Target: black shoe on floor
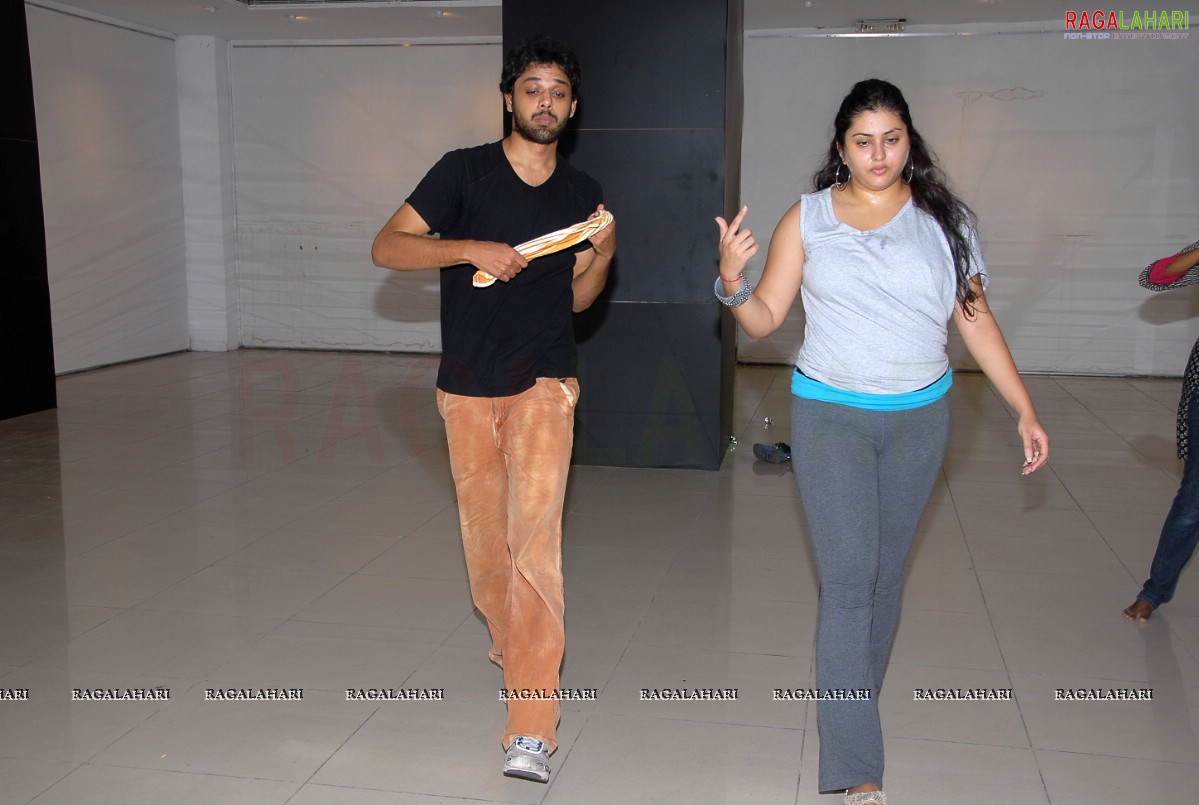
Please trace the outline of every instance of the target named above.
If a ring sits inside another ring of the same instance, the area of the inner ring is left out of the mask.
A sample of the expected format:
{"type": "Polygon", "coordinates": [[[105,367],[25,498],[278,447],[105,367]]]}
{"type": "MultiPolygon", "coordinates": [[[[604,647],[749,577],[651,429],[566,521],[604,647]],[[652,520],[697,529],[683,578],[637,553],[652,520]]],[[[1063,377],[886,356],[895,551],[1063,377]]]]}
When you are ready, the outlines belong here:
{"type": "Polygon", "coordinates": [[[759,443],[754,445],[753,450],[754,457],[758,460],[776,464],[783,464],[791,461],[791,453],[790,446],[782,442],[771,445],[759,443]]]}

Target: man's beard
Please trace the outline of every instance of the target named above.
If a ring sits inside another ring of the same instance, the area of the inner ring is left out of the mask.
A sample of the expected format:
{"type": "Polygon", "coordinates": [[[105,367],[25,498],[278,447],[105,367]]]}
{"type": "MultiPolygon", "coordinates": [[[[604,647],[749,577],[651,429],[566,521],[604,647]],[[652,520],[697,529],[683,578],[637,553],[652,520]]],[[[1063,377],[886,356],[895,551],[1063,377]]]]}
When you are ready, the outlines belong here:
{"type": "Polygon", "coordinates": [[[525,139],[540,144],[550,144],[556,142],[560,137],[566,125],[566,121],[559,121],[555,124],[545,127],[536,124],[530,119],[523,118],[515,112],[512,117],[512,123],[514,131],[525,139]]]}

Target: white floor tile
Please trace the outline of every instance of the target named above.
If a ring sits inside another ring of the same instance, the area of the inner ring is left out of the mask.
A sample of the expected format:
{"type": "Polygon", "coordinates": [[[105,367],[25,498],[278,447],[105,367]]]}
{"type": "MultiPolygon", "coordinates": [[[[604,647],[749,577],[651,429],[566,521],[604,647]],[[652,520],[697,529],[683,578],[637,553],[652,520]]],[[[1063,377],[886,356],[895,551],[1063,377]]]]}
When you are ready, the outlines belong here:
{"type": "Polygon", "coordinates": [[[37,795],[68,775],[78,767],[76,763],[65,761],[54,761],[5,757],[0,759],[0,779],[5,783],[0,790],[0,805],[24,805],[34,799],[37,795]]]}
{"type": "Polygon", "coordinates": [[[968,744],[982,744],[1026,748],[1030,745],[1009,675],[1005,672],[899,664],[891,662],[879,700],[881,722],[886,736],[968,744]]]}
{"type": "Polygon", "coordinates": [[[939,611],[905,607],[901,614],[891,653],[891,662],[897,663],[980,670],[1004,670],[1004,661],[987,615],[983,612],[939,611]]]}
{"type": "Polygon", "coordinates": [[[86,762],[127,733],[171,705],[172,701],[146,700],[96,700],[95,692],[121,691],[132,690],[147,691],[161,688],[169,690],[172,697],[181,695],[182,690],[167,678],[125,673],[119,674],[48,668],[19,668],[3,677],[4,690],[23,690],[27,692],[28,701],[3,701],[4,718],[0,720],[0,743],[7,758],[79,764],[86,762]]]}
{"type": "Polygon", "coordinates": [[[1013,686],[1019,699],[1032,744],[1035,748],[1084,754],[1143,759],[1176,763],[1191,763],[1199,756],[1199,739],[1195,730],[1199,717],[1199,687],[1183,687],[1178,678],[1163,680],[1159,671],[1153,680],[1143,681],[1072,676],[1013,674],[1013,686]],[[1117,700],[1118,695],[1139,700],[1117,700]]]}
{"type": "MultiPolygon", "coordinates": [[[[736,439],[718,472],[573,466],[564,522],[567,645],[561,684],[597,698],[563,703],[559,749],[548,786],[501,776],[502,671],[486,659],[491,637],[470,600],[442,424],[432,400],[437,357],[244,350],[173,355],[59,378],[59,409],[0,423],[0,803],[150,802],[339,805],[674,803],[828,805],[839,797],[818,793],[816,706],[772,699],[774,688],[814,687],[813,644],[820,587],[792,467],[754,461],[753,442],[789,441],[790,402],[787,367],[739,366],[733,391],[736,439]],[[118,688],[169,686],[170,701],[70,701],[71,687],[118,688]],[[304,688],[301,702],[204,702],[208,688],[304,688]],[[347,688],[444,690],[441,702],[347,702],[347,688]],[[643,702],[641,689],[737,689],[736,701],[643,702]]],[[[950,394],[955,422],[948,457],[910,555],[903,609],[879,706],[887,749],[886,787],[893,802],[927,805],[1117,805],[1170,800],[1199,786],[1199,572],[1192,561],[1172,600],[1143,625],[1119,617],[1144,578],[1180,474],[1172,439],[1178,380],[1030,377],[1028,383],[1053,443],[1051,465],[1031,478],[1019,477],[1019,446],[1011,413],[983,378],[963,371],[950,394]],[[1146,702],[1053,701],[1054,689],[1152,688],[1146,702]],[[915,690],[1006,691],[1013,700],[918,701],[915,690]]]]}
{"type": "Polygon", "coordinates": [[[393,626],[451,632],[473,613],[467,579],[438,579],[418,578],[400,580],[383,576],[354,575],[345,579],[315,601],[293,613],[298,620],[373,626],[393,626]]]}
{"type": "Polygon", "coordinates": [[[436,650],[436,645],[428,643],[389,641],[330,636],[318,628],[304,628],[318,625],[296,622],[293,628],[284,633],[275,632],[236,653],[205,677],[213,683],[225,683],[225,687],[246,688],[272,687],[317,689],[345,695],[347,689],[376,688],[389,689],[406,687],[406,680],[436,650]]]}
{"type": "Polygon", "coordinates": [[[544,802],[548,805],[609,805],[614,802],[684,802],[699,805],[793,805],[796,796],[796,769],[804,731],[762,727],[709,723],[700,726],[661,718],[621,716],[593,713],[566,758],[544,802]]]}
{"type": "Polygon", "coordinates": [[[305,572],[270,568],[209,566],[180,583],[142,601],[138,606],[144,609],[251,617],[288,618],[346,579],[342,574],[305,572]]]}
{"type": "Polygon", "coordinates": [[[1175,763],[1080,753],[1036,750],[1036,759],[1053,805],[1092,805],[1096,803],[1166,803],[1172,800],[1188,801],[1199,786],[1199,766],[1193,763],[1175,763]]]}
{"type": "Polygon", "coordinates": [[[350,574],[362,568],[396,544],[396,539],[386,536],[301,532],[284,527],[221,559],[220,564],[229,566],[256,567],[350,574]]]}
{"type": "Polygon", "coordinates": [[[125,805],[136,802],[169,802],[175,805],[207,805],[218,802],[228,805],[285,805],[297,790],[297,784],[199,773],[120,768],[87,763],[49,789],[35,800],[38,805],[69,805],[86,801],[90,805],[125,805]]]}
{"type": "Polygon", "coordinates": [[[181,694],[173,692],[173,702],[111,743],[93,758],[94,763],[138,769],[186,772],[299,783],[308,780],[370,716],[376,705],[345,701],[344,693],[305,690],[303,701],[205,701],[201,685],[181,694]]]}
{"type": "Polygon", "coordinates": [[[133,609],[123,611],[35,661],[32,666],[125,674],[151,673],[174,679],[197,680],[275,631],[282,621],[275,619],[133,609]]]}
{"type": "Polygon", "coordinates": [[[1061,680],[1062,685],[1068,685],[1072,679],[1097,678],[1151,683],[1160,678],[1191,686],[1199,685],[1199,662],[1189,650],[1170,630],[1164,618],[1155,618],[1143,626],[1124,620],[1118,607],[1108,607],[1108,618],[1072,619],[1048,616],[994,616],[994,628],[1007,667],[1012,674],[1042,673],[1061,680]]]}
{"type": "Polygon", "coordinates": [[[724,723],[802,729],[805,721],[805,703],[775,699],[775,689],[807,688],[811,663],[809,658],[740,654],[685,649],[630,646],[625,652],[598,701],[596,712],[658,719],[724,723]],[[663,692],[672,697],[677,690],[692,696],[706,696],[707,700],[662,699],[663,692]]]}
{"type": "MultiPolygon", "coordinates": [[[[381,707],[312,778],[313,783],[331,786],[352,786],[395,792],[510,803],[539,803],[546,795],[545,785],[504,777],[500,770],[504,755],[500,739],[505,725],[502,704],[492,700],[492,708],[466,710],[434,702],[402,705],[398,708],[381,707]],[[454,758],[452,770],[445,764],[446,757],[454,758]]],[[[559,773],[586,716],[576,714],[565,719],[558,732],[559,749],[551,759],[552,774],[559,773]]]]}
{"type": "MultiPolygon", "coordinates": [[[[307,784],[295,796],[288,801],[288,805],[477,805],[481,800],[430,795],[389,792],[350,787],[313,784],[307,784]]],[[[501,800],[488,800],[488,802],[501,802],[501,800]]]]}

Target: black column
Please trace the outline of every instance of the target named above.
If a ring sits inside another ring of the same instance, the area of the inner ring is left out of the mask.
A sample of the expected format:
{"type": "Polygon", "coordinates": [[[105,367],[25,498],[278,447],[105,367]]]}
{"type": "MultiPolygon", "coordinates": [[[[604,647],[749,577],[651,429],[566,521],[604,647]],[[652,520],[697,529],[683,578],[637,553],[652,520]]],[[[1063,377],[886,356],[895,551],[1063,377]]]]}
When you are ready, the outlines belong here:
{"type": "Polygon", "coordinates": [[[0,420],[56,407],[53,346],[40,175],[25,8],[22,0],[0,0],[0,72],[5,77],[0,83],[0,162],[4,174],[0,184],[0,293],[0,420]]]}
{"type": "Polygon", "coordinates": [[[718,468],[731,432],[733,362],[732,320],[714,299],[717,229],[713,217],[738,207],[741,122],[742,1],[738,0],[609,0],[590,13],[563,14],[561,0],[505,0],[503,7],[504,50],[533,34],[549,34],[575,49],[582,69],[579,110],[560,147],[571,163],[603,184],[606,205],[618,219],[619,247],[607,290],[590,310],[576,317],[581,388],[574,455],[577,463],[628,466],[718,468]]]}

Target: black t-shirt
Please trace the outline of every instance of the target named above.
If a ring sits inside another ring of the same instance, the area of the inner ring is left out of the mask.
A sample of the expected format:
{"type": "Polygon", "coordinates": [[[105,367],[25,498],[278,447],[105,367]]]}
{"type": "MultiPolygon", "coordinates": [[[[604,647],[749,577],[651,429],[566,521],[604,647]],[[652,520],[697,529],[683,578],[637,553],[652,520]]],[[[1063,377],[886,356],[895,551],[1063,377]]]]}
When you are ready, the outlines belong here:
{"type": "MultiPolygon", "coordinates": [[[[577,247],[535,259],[512,280],[477,289],[471,284],[476,268],[467,264],[441,269],[441,322],[443,353],[436,386],[444,391],[465,396],[490,397],[515,395],[532,387],[538,377],[570,377],[575,357],[572,316],[574,254],[590,246],[586,240],[577,247]]],[[[500,142],[449,152],[431,169],[407,200],[434,233],[451,240],[467,239],[505,243],[512,246],[586,219],[603,199],[598,183],[558,158],[554,172],[545,183],[533,188],[520,179],[508,161],[500,142]]]]}

